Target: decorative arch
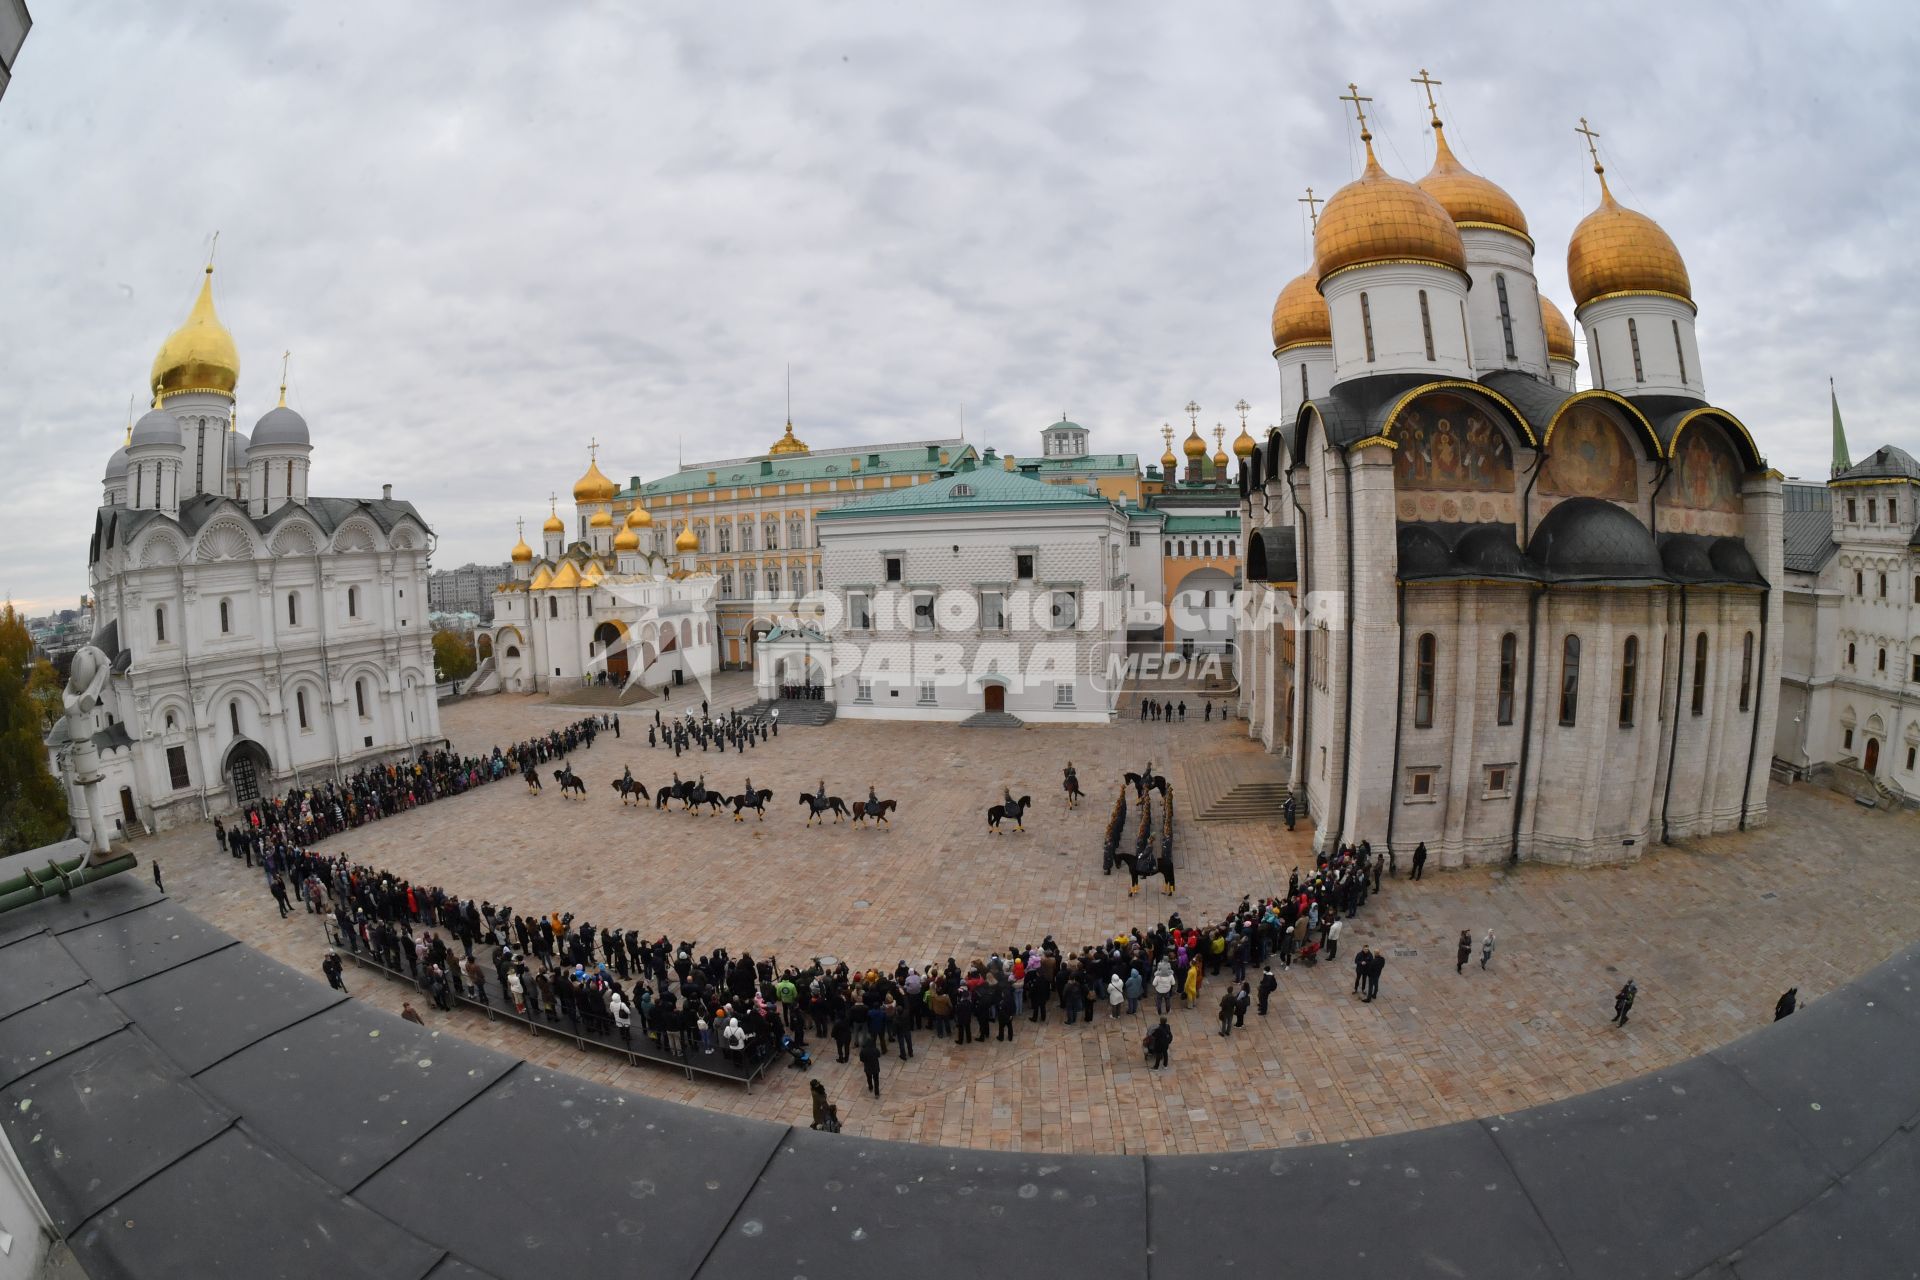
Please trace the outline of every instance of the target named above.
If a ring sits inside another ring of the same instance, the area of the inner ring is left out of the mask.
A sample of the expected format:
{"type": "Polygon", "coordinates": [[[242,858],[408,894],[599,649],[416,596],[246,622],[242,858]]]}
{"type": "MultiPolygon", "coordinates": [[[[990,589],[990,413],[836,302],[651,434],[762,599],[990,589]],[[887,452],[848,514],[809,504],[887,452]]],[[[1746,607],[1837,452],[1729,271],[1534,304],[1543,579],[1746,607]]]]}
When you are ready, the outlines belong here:
{"type": "Polygon", "coordinates": [[[1667,456],[1652,422],[1627,398],[1611,391],[1595,388],[1591,388],[1571,395],[1558,406],[1541,435],[1541,448],[1550,448],[1555,430],[1569,411],[1577,406],[1602,401],[1611,403],[1626,416],[1630,427],[1638,427],[1637,435],[1644,437],[1650,458],[1659,459],[1667,456]]]}
{"type": "Polygon", "coordinates": [[[1734,415],[1718,407],[1706,406],[1686,412],[1676,423],[1667,445],[1666,456],[1670,459],[1675,458],[1683,435],[1690,428],[1700,423],[1713,422],[1720,424],[1749,470],[1763,469],[1766,463],[1749,431],[1734,415]]]}
{"type": "Polygon", "coordinates": [[[378,537],[371,520],[356,517],[344,523],[336,530],[332,540],[332,549],[336,551],[372,551],[378,546],[378,537]]]}
{"type": "Polygon", "coordinates": [[[244,524],[229,516],[223,516],[210,523],[197,540],[196,558],[202,561],[238,560],[255,558],[255,539],[244,524]]]}
{"type": "Polygon", "coordinates": [[[1528,447],[1539,448],[1539,440],[1525,415],[1509,400],[1498,392],[1480,383],[1456,379],[1445,379],[1422,384],[1402,394],[1387,414],[1376,436],[1368,438],[1372,442],[1382,442],[1396,445],[1401,418],[1409,408],[1423,396],[1440,392],[1483,398],[1498,406],[1508,421],[1508,426],[1528,447]]]}
{"type": "Polygon", "coordinates": [[[323,540],[319,530],[305,521],[296,519],[287,521],[275,531],[270,542],[271,551],[277,556],[308,555],[316,553],[321,547],[323,540]]]}
{"type": "Polygon", "coordinates": [[[247,702],[257,714],[264,715],[266,711],[266,702],[260,689],[242,678],[233,678],[219,685],[207,696],[206,705],[212,710],[218,710],[237,697],[247,702]]]}
{"type": "Polygon", "coordinates": [[[169,531],[157,530],[139,539],[137,563],[144,568],[172,566],[181,562],[185,554],[185,548],[181,541],[169,531]]]}

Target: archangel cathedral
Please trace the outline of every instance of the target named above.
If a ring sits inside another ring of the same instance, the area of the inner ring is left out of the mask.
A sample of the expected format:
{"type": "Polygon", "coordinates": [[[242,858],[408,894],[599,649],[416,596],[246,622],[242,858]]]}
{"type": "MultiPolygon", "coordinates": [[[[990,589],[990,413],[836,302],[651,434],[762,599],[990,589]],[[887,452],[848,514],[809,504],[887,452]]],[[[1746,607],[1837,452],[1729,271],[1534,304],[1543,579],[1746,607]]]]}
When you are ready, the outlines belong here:
{"type": "Polygon", "coordinates": [[[1241,628],[1241,707],[1253,734],[1281,758],[1324,847],[1363,840],[1405,856],[1421,843],[1441,866],[1523,859],[1570,864],[1631,859],[1651,844],[1763,822],[1779,686],[1782,572],[1781,483],[1738,418],[1708,401],[1689,274],[1676,244],[1653,219],[1616,201],[1584,120],[1599,202],[1571,232],[1566,277],[1590,365],[1587,388],[1576,389],[1576,345],[1566,318],[1540,291],[1528,218],[1506,191],[1458,162],[1433,111],[1434,164],[1417,182],[1388,175],[1375,156],[1359,90],[1352,90],[1366,165],[1318,214],[1311,266],[1281,289],[1270,322],[1284,418],[1248,456],[1241,478],[1247,597],[1241,628]]]}
{"type": "Polygon", "coordinates": [[[72,820],[83,837],[101,822],[109,839],[227,812],[274,791],[333,777],[441,740],[425,590],[431,531],[412,504],[390,497],[321,497],[308,492],[313,445],[307,420],[281,395],[247,433],[239,429],[237,346],[215,311],[210,265],[187,319],[160,347],[147,380],[153,402],[108,461],[87,559],[97,630],[75,669],[90,687],[68,692],[86,708],[84,725],[71,715],[51,744],[69,786],[72,820]]]}

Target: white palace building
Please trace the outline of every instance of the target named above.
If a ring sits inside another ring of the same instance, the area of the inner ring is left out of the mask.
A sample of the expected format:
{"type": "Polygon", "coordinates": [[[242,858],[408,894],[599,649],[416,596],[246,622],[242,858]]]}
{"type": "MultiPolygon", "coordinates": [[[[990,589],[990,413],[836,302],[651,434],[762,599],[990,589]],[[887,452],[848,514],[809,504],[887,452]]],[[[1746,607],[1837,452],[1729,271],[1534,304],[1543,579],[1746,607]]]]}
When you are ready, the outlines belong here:
{"type": "MultiPolygon", "coordinates": [[[[441,740],[427,613],[426,573],[432,533],[410,503],[390,498],[327,498],[308,493],[312,446],[307,422],[284,399],[259,418],[250,437],[237,429],[238,353],[213,304],[210,265],[186,323],[166,339],[150,369],[153,404],[108,463],[87,559],[97,627],[92,644],[107,661],[90,744],[97,751],[110,838],[232,810],[261,795],[409,752],[441,740]]],[[[71,788],[70,809],[82,837],[92,828],[79,788],[71,788]]]]}

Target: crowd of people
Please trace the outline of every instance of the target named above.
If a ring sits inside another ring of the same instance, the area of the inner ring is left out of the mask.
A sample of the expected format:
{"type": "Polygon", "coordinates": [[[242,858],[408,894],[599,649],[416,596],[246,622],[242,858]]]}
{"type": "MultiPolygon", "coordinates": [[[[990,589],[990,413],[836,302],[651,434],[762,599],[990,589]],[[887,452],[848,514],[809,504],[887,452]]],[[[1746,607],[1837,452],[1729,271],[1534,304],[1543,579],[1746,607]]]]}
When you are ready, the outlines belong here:
{"type": "Polygon", "coordinates": [[[216,842],[223,851],[252,865],[271,851],[311,845],[325,838],[525,771],[578,749],[590,748],[597,734],[609,728],[619,734],[618,717],[596,715],[480,756],[464,756],[443,749],[422,753],[417,759],[363,767],[346,777],[292,790],[277,798],[264,798],[244,808],[231,829],[219,818],[214,823],[216,842]]]}
{"type": "Polygon", "coordinates": [[[703,699],[699,716],[688,715],[678,718],[666,719],[656,709],[653,722],[647,729],[647,743],[650,748],[670,748],[676,757],[697,747],[703,752],[712,749],[724,754],[730,746],[738,754],[778,736],[778,714],[765,718],[744,716],[737,707],[718,716],[711,715],[707,704],[703,699]]]}

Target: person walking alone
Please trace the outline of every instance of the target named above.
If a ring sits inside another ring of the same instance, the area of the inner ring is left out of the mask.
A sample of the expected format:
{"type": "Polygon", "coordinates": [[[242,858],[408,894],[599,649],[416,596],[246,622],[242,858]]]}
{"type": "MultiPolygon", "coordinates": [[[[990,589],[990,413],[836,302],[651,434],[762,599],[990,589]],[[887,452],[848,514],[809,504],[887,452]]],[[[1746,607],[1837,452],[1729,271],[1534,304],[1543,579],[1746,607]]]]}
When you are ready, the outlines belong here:
{"type": "Polygon", "coordinates": [[[876,1040],[871,1035],[864,1037],[859,1052],[859,1057],[863,1067],[869,1091],[877,1098],[880,1096],[880,1063],[882,1055],[876,1040]]]}
{"type": "Polygon", "coordinates": [[[1630,978],[1617,994],[1615,1001],[1615,1015],[1612,1021],[1614,1025],[1625,1027],[1629,1019],[1629,1014],[1637,996],[1637,984],[1630,978]]]}
{"type": "Polygon", "coordinates": [[[1264,969],[1258,990],[1258,1014],[1263,1017],[1268,1015],[1270,998],[1277,989],[1278,983],[1270,965],[1264,969]]]}
{"type": "Polygon", "coordinates": [[[1235,993],[1230,986],[1221,995],[1218,1006],[1220,1026],[1219,1037],[1230,1037],[1236,1006],[1235,993]]]}
{"type": "Polygon", "coordinates": [[[1166,1018],[1162,1017],[1155,1028],[1148,1033],[1147,1042],[1147,1049],[1150,1059],[1150,1069],[1159,1069],[1167,1067],[1170,1047],[1173,1038],[1173,1034],[1166,1018]]]}
{"type": "Polygon", "coordinates": [[[1495,950],[1495,933],[1490,927],[1484,935],[1481,950],[1480,968],[1485,971],[1495,950]]]}
{"type": "Polygon", "coordinates": [[[1462,973],[1465,965],[1471,957],[1473,946],[1470,930],[1463,929],[1460,934],[1457,946],[1456,965],[1456,974],[1462,973]]]}
{"type": "Polygon", "coordinates": [[[1775,1006],[1774,1018],[1776,1022],[1792,1014],[1797,1007],[1797,987],[1790,989],[1781,995],[1775,1006]]]}
{"type": "Polygon", "coordinates": [[[1416,847],[1412,859],[1410,880],[1416,881],[1421,880],[1428,855],[1426,847],[1424,842],[1420,842],[1416,847]]]}

